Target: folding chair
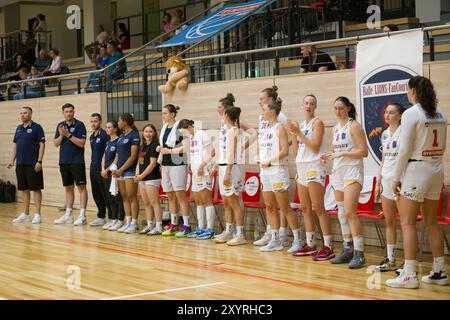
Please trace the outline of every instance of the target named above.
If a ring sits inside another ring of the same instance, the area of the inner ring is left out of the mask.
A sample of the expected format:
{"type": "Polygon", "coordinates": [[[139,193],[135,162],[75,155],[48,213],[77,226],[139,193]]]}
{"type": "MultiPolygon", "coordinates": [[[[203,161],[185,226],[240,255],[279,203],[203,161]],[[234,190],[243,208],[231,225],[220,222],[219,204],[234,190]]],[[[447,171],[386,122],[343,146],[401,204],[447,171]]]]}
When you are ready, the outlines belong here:
{"type": "MultiPolygon", "coordinates": [[[[445,243],[447,247],[447,249],[450,255],[450,248],[449,244],[448,239],[445,232],[445,226],[446,226],[450,225],[450,198],[448,195],[447,200],[447,206],[444,217],[441,216],[441,204],[438,208],[438,224],[442,226],[442,230],[445,243]]],[[[441,194],[441,198],[440,205],[442,202],[442,191],[441,194]]]]}
{"type": "Polygon", "coordinates": [[[244,205],[244,217],[246,214],[248,209],[257,209],[260,214],[262,220],[265,228],[266,228],[267,223],[264,211],[265,207],[266,208],[265,204],[260,202],[261,192],[261,183],[260,179],[259,172],[245,172],[245,179],[244,190],[242,194],[244,205]],[[251,185],[256,181],[257,185],[251,185]],[[247,193],[252,187],[251,193],[247,193]]]}

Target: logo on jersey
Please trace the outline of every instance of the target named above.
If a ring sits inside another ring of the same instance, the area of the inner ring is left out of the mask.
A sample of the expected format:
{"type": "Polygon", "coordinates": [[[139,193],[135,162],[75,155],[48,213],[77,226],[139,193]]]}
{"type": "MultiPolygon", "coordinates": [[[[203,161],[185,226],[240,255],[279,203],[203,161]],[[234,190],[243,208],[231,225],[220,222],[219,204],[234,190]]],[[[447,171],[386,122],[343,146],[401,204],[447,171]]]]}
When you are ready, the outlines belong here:
{"type": "Polygon", "coordinates": [[[27,129],[27,133],[31,133],[32,131],[31,127],[30,129],[27,129]]]}
{"type": "Polygon", "coordinates": [[[343,140],[346,139],[346,134],[344,131],[341,135],[341,139],[343,140]]]}
{"type": "Polygon", "coordinates": [[[97,138],[96,141],[97,144],[100,143],[101,139],[99,138],[97,138]]]}
{"type": "Polygon", "coordinates": [[[130,139],[124,139],[123,142],[123,144],[127,144],[129,140],[130,139]]]}
{"type": "Polygon", "coordinates": [[[73,126],[71,129],[70,127],[70,131],[72,134],[75,130],[75,128],[73,126]]]}
{"type": "Polygon", "coordinates": [[[111,146],[110,149],[111,152],[113,152],[117,149],[116,148],[115,146],[111,146]]]}
{"type": "MultiPolygon", "coordinates": [[[[381,164],[382,154],[382,141],[386,141],[387,137],[380,139],[380,135],[389,126],[385,123],[384,114],[388,105],[394,102],[400,103],[406,107],[410,107],[406,94],[407,90],[407,84],[410,78],[417,75],[413,70],[399,65],[387,65],[374,70],[370,73],[360,82],[359,87],[362,122],[366,135],[370,152],[378,164],[381,164]]],[[[389,147],[395,148],[397,143],[392,143],[389,147]]]]}

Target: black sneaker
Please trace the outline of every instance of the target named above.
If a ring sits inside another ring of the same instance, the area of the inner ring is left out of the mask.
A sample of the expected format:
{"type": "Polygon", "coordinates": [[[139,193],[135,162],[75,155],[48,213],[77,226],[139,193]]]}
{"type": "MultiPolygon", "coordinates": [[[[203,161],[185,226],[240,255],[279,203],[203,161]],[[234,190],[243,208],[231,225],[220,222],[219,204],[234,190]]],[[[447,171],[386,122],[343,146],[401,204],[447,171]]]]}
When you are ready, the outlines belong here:
{"type": "Polygon", "coordinates": [[[385,258],[379,265],[375,267],[375,270],[379,272],[396,271],[398,268],[396,264],[395,265],[395,260],[391,261],[387,258],[385,258]]]}
{"type": "Polygon", "coordinates": [[[422,277],[422,282],[429,284],[434,284],[444,286],[449,284],[449,282],[448,275],[446,271],[442,271],[436,272],[431,271],[429,275],[425,276],[422,277]]]}

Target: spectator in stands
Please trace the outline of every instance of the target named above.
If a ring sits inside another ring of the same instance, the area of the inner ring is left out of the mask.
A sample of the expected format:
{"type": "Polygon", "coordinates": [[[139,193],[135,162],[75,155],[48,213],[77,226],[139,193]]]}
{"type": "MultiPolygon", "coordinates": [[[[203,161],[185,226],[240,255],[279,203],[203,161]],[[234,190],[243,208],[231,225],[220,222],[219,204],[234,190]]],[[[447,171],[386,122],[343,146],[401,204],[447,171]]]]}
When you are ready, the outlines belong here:
{"type": "Polygon", "coordinates": [[[36,18],[32,28],[34,32],[36,38],[35,56],[38,56],[38,53],[41,48],[47,48],[47,35],[46,33],[48,28],[47,24],[45,20],[45,15],[41,14],[38,14],[36,18]]]}
{"type": "Polygon", "coordinates": [[[100,43],[101,41],[101,35],[104,31],[105,32],[104,26],[102,25],[98,25],[97,28],[97,35],[96,42],[100,43]]]}
{"type": "Polygon", "coordinates": [[[18,74],[18,78],[8,84],[7,89],[8,96],[8,100],[13,100],[14,96],[18,93],[24,92],[22,88],[24,85],[24,83],[16,83],[16,81],[26,80],[27,78],[28,72],[28,68],[25,66],[20,69],[18,74]]]}
{"type": "Polygon", "coordinates": [[[112,64],[119,60],[124,56],[122,52],[117,49],[117,44],[114,42],[112,42],[107,45],[107,50],[109,55],[107,63],[108,66],[111,66],[106,69],[105,77],[106,79],[106,91],[111,93],[112,89],[113,80],[123,79],[124,75],[127,70],[125,59],[121,60],[120,62],[113,65],[112,64]]]}
{"type": "Polygon", "coordinates": [[[386,33],[392,32],[399,31],[399,29],[397,25],[393,24],[389,24],[385,26],[384,25],[383,32],[386,33]]]}
{"type": "MultiPolygon", "coordinates": [[[[81,93],[89,92],[88,90],[91,85],[92,89],[92,92],[99,92],[101,73],[99,72],[95,72],[97,73],[93,73],[89,74],[88,80],[85,86],[81,91],[81,93]]],[[[100,54],[98,58],[94,61],[97,70],[103,69],[107,64],[109,56],[108,55],[107,51],[106,46],[102,46],[100,50],[100,54]]]]}
{"type": "Polygon", "coordinates": [[[37,65],[39,72],[43,72],[52,65],[52,60],[48,55],[45,49],[41,49],[39,52],[39,55],[37,59],[35,64],[37,65]]]}
{"type": "MultiPolygon", "coordinates": [[[[300,69],[300,73],[313,72],[320,72],[325,71],[336,70],[336,67],[330,56],[326,53],[318,50],[315,45],[308,45],[310,46],[305,46],[301,48],[301,52],[303,57],[300,69]]],[[[312,42],[308,40],[304,42],[312,42]]]]}
{"type": "Polygon", "coordinates": [[[120,31],[120,33],[118,39],[119,44],[119,48],[123,51],[123,50],[130,49],[130,35],[128,30],[127,29],[125,24],[124,23],[120,23],[118,24],[120,31]]]}
{"type": "Polygon", "coordinates": [[[172,31],[174,29],[174,25],[172,23],[172,18],[171,14],[167,13],[165,13],[163,17],[163,29],[165,33],[172,31]]]}
{"type": "Polygon", "coordinates": [[[171,23],[173,26],[174,27],[178,26],[179,24],[185,22],[185,20],[183,12],[184,11],[179,8],[177,8],[174,15],[171,20],[171,23]]]}
{"type": "Polygon", "coordinates": [[[9,81],[17,81],[21,80],[19,76],[19,73],[22,68],[28,68],[28,67],[21,54],[17,54],[15,57],[15,70],[8,78],[9,81]]]}
{"type": "Polygon", "coordinates": [[[61,72],[62,63],[62,59],[59,55],[59,50],[55,48],[51,48],[53,49],[50,49],[50,57],[52,58],[52,62],[50,66],[45,70],[43,74],[44,76],[48,76],[59,75],[61,72]]]}
{"type": "MultiPolygon", "coordinates": [[[[18,93],[13,96],[13,100],[19,100],[27,98],[34,98],[41,97],[41,82],[42,81],[38,80],[37,81],[33,81],[24,83],[22,85],[22,92],[18,93]]],[[[39,73],[38,68],[35,64],[31,67],[31,71],[26,78],[31,80],[32,79],[36,79],[40,77],[39,73]]]]}

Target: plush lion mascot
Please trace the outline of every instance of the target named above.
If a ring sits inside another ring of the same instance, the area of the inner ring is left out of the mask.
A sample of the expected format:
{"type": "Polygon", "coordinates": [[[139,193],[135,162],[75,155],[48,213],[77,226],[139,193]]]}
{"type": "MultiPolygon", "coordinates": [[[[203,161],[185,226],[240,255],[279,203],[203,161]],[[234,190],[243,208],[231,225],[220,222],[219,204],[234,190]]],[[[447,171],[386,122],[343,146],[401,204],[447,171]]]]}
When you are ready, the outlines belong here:
{"type": "Polygon", "coordinates": [[[173,56],[167,60],[165,64],[168,74],[168,79],[165,85],[159,85],[159,91],[164,94],[168,93],[172,91],[176,88],[182,90],[186,90],[188,86],[189,76],[190,72],[189,68],[180,56],[173,56]]]}

